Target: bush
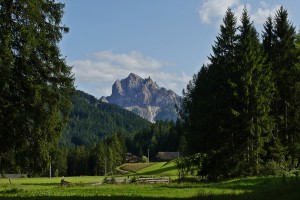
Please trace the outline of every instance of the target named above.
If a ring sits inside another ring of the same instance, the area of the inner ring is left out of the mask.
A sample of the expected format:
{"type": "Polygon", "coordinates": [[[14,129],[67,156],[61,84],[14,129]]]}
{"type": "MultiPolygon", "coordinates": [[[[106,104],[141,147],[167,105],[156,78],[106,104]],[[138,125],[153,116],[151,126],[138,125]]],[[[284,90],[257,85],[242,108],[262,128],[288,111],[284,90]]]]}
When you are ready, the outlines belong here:
{"type": "Polygon", "coordinates": [[[27,174],[22,174],[20,178],[27,178],[27,174]]]}
{"type": "Polygon", "coordinates": [[[265,175],[281,175],[285,174],[286,170],[286,167],[282,164],[276,162],[272,160],[272,161],[267,162],[262,168],[262,174],[265,175]]]}
{"type": "Polygon", "coordinates": [[[5,190],[4,193],[9,194],[13,194],[18,193],[24,191],[22,189],[16,188],[11,188],[13,189],[5,190]]]}
{"type": "Polygon", "coordinates": [[[103,180],[103,184],[113,184],[117,183],[114,177],[111,178],[107,178],[107,177],[103,180]]]}
{"type": "Polygon", "coordinates": [[[132,183],[136,183],[138,179],[136,177],[132,177],[134,178],[131,178],[130,182],[132,183]]]}
{"type": "Polygon", "coordinates": [[[141,162],[143,163],[147,163],[148,162],[148,158],[146,156],[142,156],[141,162]]]}

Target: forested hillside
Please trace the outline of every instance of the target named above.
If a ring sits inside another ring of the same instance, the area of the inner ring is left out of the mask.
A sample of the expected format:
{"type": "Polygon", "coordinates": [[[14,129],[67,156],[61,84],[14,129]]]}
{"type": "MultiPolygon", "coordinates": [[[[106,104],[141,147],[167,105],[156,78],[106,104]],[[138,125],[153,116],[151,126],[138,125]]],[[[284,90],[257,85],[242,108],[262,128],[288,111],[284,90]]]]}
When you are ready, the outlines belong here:
{"type": "Polygon", "coordinates": [[[70,176],[87,175],[102,175],[110,173],[114,173],[114,169],[126,161],[126,153],[131,152],[141,157],[146,155],[149,147],[151,159],[154,159],[158,151],[178,151],[178,144],[179,132],[173,122],[159,122],[153,124],[135,114],[116,105],[102,102],[90,95],[81,91],[76,91],[72,98],[73,107],[71,112],[69,124],[64,131],[60,140],[60,148],[51,152],[52,162],[52,167],[54,171],[54,176],[59,176],[66,175],[70,176]]]}
{"type": "Polygon", "coordinates": [[[81,91],[76,90],[71,99],[73,104],[70,116],[69,122],[62,134],[59,144],[60,148],[53,149],[50,153],[52,161],[53,176],[64,176],[93,175],[101,175],[109,173],[112,173],[117,166],[125,162],[127,149],[125,141],[125,137],[129,135],[133,135],[143,129],[149,127],[151,123],[135,114],[116,105],[101,102],[93,96],[81,91]]]}
{"type": "Polygon", "coordinates": [[[129,111],[126,110],[116,105],[101,102],[93,96],[88,94],[81,91],[76,91],[72,98],[73,107],[70,115],[70,119],[68,124],[64,131],[60,140],[60,144],[64,147],[70,147],[79,146],[83,145],[89,147],[94,144],[96,144],[105,136],[112,136],[115,132],[120,131],[126,135],[135,133],[144,128],[150,126],[150,122],[129,111]]]}
{"type": "Polygon", "coordinates": [[[55,152],[52,152],[52,167],[55,172],[54,176],[59,176],[97,175],[102,175],[115,173],[115,168],[120,165],[126,162],[126,153],[130,152],[137,155],[145,161],[148,154],[148,148],[150,155],[150,160],[154,161],[158,151],[177,151],[179,147],[179,139],[182,132],[180,124],[174,124],[174,122],[160,121],[145,128],[134,134],[128,135],[126,137],[122,131],[117,131],[110,135],[105,136],[89,146],[85,145],[75,146],[73,143],[72,148],[62,147],[55,152]]]}

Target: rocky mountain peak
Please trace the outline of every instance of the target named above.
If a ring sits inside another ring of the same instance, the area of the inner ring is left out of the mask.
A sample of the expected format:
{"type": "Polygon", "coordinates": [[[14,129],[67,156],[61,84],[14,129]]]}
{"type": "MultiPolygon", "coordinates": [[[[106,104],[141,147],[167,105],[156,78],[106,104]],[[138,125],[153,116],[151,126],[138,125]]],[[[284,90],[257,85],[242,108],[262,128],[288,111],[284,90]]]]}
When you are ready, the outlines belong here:
{"type": "Polygon", "coordinates": [[[129,79],[134,79],[132,80],[143,79],[141,77],[134,73],[130,73],[128,77],[126,78],[129,79]]]}
{"type": "Polygon", "coordinates": [[[176,114],[175,105],[180,105],[181,98],[174,92],[170,90],[166,90],[165,88],[160,88],[157,83],[152,80],[151,77],[144,79],[134,73],[130,73],[128,77],[122,80],[118,80],[113,84],[112,89],[112,95],[105,98],[109,103],[117,104],[122,107],[132,111],[148,120],[153,122],[157,120],[176,120],[177,116],[176,114]]]}
{"type": "Polygon", "coordinates": [[[125,79],[124,79],[121,81],[123,85],[129,88],[135,88],[139,86],[143,80],[141,77],[133,73],[130,73],[128,77],[125,79]]]}

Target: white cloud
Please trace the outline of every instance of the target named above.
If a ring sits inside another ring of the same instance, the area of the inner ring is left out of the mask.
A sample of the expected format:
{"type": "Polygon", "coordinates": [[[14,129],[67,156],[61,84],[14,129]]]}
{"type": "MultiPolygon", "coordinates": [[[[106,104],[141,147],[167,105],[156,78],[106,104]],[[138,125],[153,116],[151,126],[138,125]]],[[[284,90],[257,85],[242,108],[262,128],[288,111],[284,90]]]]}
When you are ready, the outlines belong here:
{"type": "Polygon", "coordinates": [[[189,76],[183,72],[179,73],[165,72],[156,72],[151,75],[151,78],[158,83],[160,87],[165,87],[166,89],[170,89],[174,91],[179,95],[183,94],[182,93],[182,90],[185,89],[188,83],[191,79],[192,77],[189,76]]]}
{"type": "Polygon", "coordinates": [[[199,10],[198,11],[201,21],[205,23],[211,23],[213,19],[214,20],[220,21],[220,18],[223,18],[224,14],[229,6],[230,7],[241,5],[240,0],[204,0],[199,10]]]}
{"type": "Polygon", "coordinates": [[[262,1],[261,3],[260,1],[260,7],[251,15],[251,19],[255,22],[255,24],[261,25],[265,23],[267,18],[272,15],[274,15],[276,11],[280,8],[280,5],[276,5],[272,6],[268,5],[266,2],[262,1]]]}
{"type": "Polygon", "coordinates": [[[257,5],[251,5],[248,3],[244,3],[239,0],[204,0],[201,6],[198,11],[200,18],[203,23],[217,23],[217,25],[219,25],[224,16],[225,12],[229,6],[235,14],[238,20],[238,24],[240,24],[239,20],[240,20],[243,10],[244,6],[246,6],[250,15],[252,21],[254,21],[255,25],[261,26],[266,21],[267,17],[274,14],[280,7],[280,5],[270,5],[268,4],[264,1],[260,1],[258,5],[255,10],[251,10],[257,5]]]}
{"type": "Polygon", "coordinates": [[[149,68],[154,69],[160,68],[163,64],[159,61],[149,57],[147,57],[136,51],[133,51],[127,54],[116,54],[111,51],[102,51],[91,55],[90,58],[94,60],[113,64],[122,67],[133,69],[149,68]]]}
{"type": "Polygon", "coordinates": [[[131,73],[135,73],[144,78],[151,76],[152,79],[157,82],[159,86],[174,90],[174,91],[180,95],[182,90],[186,85],[190,79],[186,74],[182,73],[171,72],[174,65],[169,62],[165,62],[146,56],[139,52],[135,51],[121,54],[110,51],[102,51],[87,56],[85,60],[76,60],[69,63],[73,67],[73,71],[75,75],[75,84],[79,85],[80,89],[98,97],[105,96],[109,96],[111,93],[111,87],[114,81],[126,78],[131,73]]]}

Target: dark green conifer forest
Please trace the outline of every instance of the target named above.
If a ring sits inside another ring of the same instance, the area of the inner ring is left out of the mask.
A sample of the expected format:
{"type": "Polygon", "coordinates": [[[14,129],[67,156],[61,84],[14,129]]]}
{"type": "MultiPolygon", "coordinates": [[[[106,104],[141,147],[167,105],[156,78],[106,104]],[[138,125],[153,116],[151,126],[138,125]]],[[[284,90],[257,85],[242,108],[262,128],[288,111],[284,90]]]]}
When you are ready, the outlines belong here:
{"type": "Polygon", "coordinates": [[[274,18],[269,17],[266,21],[261,39],[257,32],[245,7],[239,25],[237,19],[232,11],[228,9],[223,19],[223,23],[220,27],[220,32],[212,48],[213,52],[209,57],[210,63],[203,66],[190,82],[184,94],[182,117],[184,123],[187,146],[185,150],[186,155],[202,154],[203,158],[198,173],[211,179],[228,178],[244,176],[271,175],[299,168],[300,143],[299,132],[299,92],[300,64],[299,33],[297,34],[294,26],[288,19],[288,12],[282,6],[275,14],[274,18]]]}

